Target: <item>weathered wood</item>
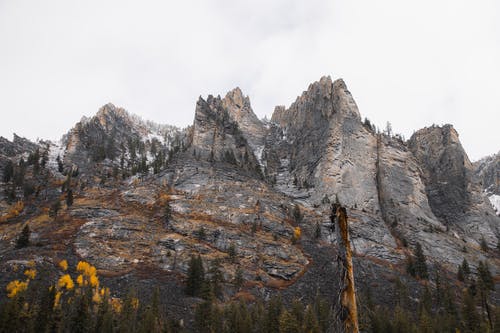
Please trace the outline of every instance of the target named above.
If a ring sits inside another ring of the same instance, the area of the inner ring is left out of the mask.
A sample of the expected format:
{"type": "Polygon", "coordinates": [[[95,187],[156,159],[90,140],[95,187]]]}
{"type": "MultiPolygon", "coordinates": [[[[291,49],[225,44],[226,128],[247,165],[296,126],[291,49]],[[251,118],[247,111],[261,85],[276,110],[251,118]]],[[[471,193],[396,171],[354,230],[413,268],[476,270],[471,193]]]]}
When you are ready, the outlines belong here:
{"type": "Polygon", "coordinates": [[[345,333],[359,333],[358,317],[355,290],[353,266],[352,261],[352,252],[350,243],[349,232],[346,209],[338,204],[333,204],[330,217],[332,224],[336,226],[336,233],[339,252],[337,260],[338,264],[340,284],[341,289],[339,299],[335,301],[339,310],[338,314],[342,328],[345,333]]]}

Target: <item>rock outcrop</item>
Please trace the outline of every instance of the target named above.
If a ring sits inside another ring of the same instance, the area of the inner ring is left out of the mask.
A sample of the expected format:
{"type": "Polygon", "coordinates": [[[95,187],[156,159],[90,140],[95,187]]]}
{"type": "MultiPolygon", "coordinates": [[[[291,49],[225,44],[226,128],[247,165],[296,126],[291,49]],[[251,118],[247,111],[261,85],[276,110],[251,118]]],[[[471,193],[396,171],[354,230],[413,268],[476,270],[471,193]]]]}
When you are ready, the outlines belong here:
{"type": "Polygon", "coordinates": [[[196,105],[191,146],[192,153],[197,159],[201,159],[213,162],[225,162],[246,170],[260,173],[259,162],[255,154],[255,150],[263,140],[263,135],[259,132],[262,128],[252,111],[250,105],[248,98],[243,98],[240,89],[235,89],[224,98],[209,96],[206,101],[200,97],[196,105]],[[242,121],[242,128],[240,125],[237,121],[242,121]],[[256,129],[255,134],[251,129],[256,129]]]}
{"type": "Polygon", "coordinates": [[[435,215],[440,218],[448,225],[453,225],[459,228],[464,233],[471,236],[478,242],[484,238],[492,248],[498,243],[499,231],[499,223],[491,206],[479,185],[473,178],[473,166],[460,143],[456,130],[450,124],[442,127],[435,126],[417,131],[409,141],[409,147],[419,162],[422,169],[422,176],[426,185],[426,190],[430,206],[435,215]]]}
{"type": "Polygon", "coordinates": [[[485,193],[488,197],[498,216],[500,216],[500,153],[490,156],[484,158],[474,163],[474,173],[475,179],[480,185],[485,193]]]}

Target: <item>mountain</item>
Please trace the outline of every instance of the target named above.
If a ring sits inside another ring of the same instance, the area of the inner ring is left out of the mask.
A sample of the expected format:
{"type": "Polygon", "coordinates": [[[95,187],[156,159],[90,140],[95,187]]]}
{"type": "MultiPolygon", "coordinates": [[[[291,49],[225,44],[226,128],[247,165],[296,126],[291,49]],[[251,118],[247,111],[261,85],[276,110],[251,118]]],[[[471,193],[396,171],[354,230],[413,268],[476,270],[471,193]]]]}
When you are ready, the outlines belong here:
{"type": "Polygon", "coordinates": [[[57,263],[64,258],[74,264],[82,259],[92,264],[120,297],[130,285],[147,294],[149,284],[159,285],[168,307],[178,318],[190,317],[187,308],[195,302],[183,293],[184,279],[189,273],[193,254],[199,254],[207,271],[215,261],[220,266],[225,288],[218,298],[224,302],[240,297],[242,292],[253,299],[267,299],[279,290],[287,302],[297,297],[311,301],[318,293],[330,301],[336,297],[336,238],[330,218],[330,203],[338,202],[347,208],[354,258],[356,282],[362,292],[370,290],[378,303],[394,305],[395,293],[388,291],[395,281],[406,281],[415,300],[421,300],[426,284],[420,279],[415,279],[406,268],[413,261],[415,248],[421,248],[432,273],[442,272],[451,283],[466,286],[456,278],[457,267],[466,259],[476,275],[478,265],[486,260],[495,279],[500,273],[499,252],[500,220],[490,202],[498,205],[500,164],[498,155],[471,164],[460,142],[458,133],[451,125],[433,126],[416,131],[408,141],[389,132],[381,133],[367,120],[363,121],[353,97],[344,81],[322,77],[299,96],[290,107],[277,106],[270,121],[260,121],[253,112],[249,98],[237,87],[222,97],[208,96],[197,100],[193,125],[183,129],[146,121],[110,104],[103,106],[93,118],[82,118],[58,143],[45,142],[31,143],[16,136],[13,142],[0,138],[0,161],[12,160],[16,172],[25,172],[24,179],[36,190],[25,192],[22,184],[8,180],[0,184],[3,214],[0,229],[0,283],[6,283],[17,274],[13,268],[33,260],[53,275],[58,273],[57,263]],[[36,161],[26,167],[18,166],[21,156],[27,157],[38,149],[38,156],[47,156],[46,166],[35,171],[36,161]],[[26,222],[32,229],[32,246],[16,249],[16,240],[26,222]],[[53,212],[57,202],[67,201],[70,189],[73,203],[53,212]],[[15,203],[23,201],[24,210],[9,214],[15,203]],[[241,289],[228,282],[240,278],[246,281],[241,289]]]}

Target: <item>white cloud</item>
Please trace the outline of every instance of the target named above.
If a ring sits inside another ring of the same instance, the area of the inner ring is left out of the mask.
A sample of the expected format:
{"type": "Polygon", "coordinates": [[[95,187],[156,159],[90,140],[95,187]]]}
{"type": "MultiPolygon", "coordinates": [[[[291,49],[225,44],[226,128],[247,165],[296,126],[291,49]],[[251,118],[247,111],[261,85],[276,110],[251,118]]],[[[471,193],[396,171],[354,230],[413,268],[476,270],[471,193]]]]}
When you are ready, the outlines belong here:
{"type": "Polygon", "coordinates": [[[395,129],[409,137],[413,131],[426,125],[448,123],[454,124],[470,157],[474,159],[499,151],[500,89],[500,8],[496,1],[435,1],[403,2],[395,0],[315,1],[235,1],[223,0],[201,1],[87,1],[83,2],[7,0],[0,2],[0,108],[2,115],[0,135],[10,137],[13,131],[31,138],[42,137],[54,138],[63,134],[83,115],[92,115],[101,105],[110,101],[148,119],[179,125],[192,123],[196,99],[199,95],[222,94],[238,85],[250,96],[254,109],[259,116],[270,115],[275,105],[289,105],[309,84],[324,75],[344,78],[359,105],[362,114],[381,126],[389,119],[395,129]]]}

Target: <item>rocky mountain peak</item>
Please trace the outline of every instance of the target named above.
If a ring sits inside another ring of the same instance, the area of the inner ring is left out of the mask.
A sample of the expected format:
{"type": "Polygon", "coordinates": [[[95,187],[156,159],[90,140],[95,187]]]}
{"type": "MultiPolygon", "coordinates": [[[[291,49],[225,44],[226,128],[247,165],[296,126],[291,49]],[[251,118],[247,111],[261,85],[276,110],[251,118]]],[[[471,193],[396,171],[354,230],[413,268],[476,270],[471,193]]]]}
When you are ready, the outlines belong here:
{"type": "Polygon", "coordinates": [[[356,103],[352,95],[348,89],[343,79],[337,79],[333,84],[333,97],[334,109],[335,111],[348,116],[351,116],[359,120],[361,120],[360,114],[356,103]]]}
{"type": "Polygon", "coordinates": [[[238,122],[245,120],[249,118],[253,121],[254,119],[258,121],[258,120],[253,111],[250,104],[250,100],[248,96],[244,96],[240,88],[236,86],[236,88],[228,92],[222,101],[223,106],[226,108],[232,119],[238,122]]]}
{"type": "Polygon", "coordinates": [[[302,127],[319,126],[324,126],[331,119],[333,114],[338,112],[347,117],[352,117],[361,120],[358,108],[344,81],[341,78],[333,82],[330,76],[323,76],[320,80],[309,85],[308,89],[301,94],[291,106],[287,110],[283,107],[276,107],[271,120],[284,128],[296,127],[297,130],[302,127]]]}
{"type": "Polygon", "coordinates": [[[257,148],[262,145],[265,137],[264,126],[256,117],[251,109],[248,97],[243,97],[242,91],[238,88],[231,92],[223,99],[209,95],[206,101],[201,97],[197,100],[192,138],[192,149],[195,156],[212,162],[217,161],[227,162],[254,171],[258,169],[257,148]]]}
{"type": "Polygon", "coordinates": [[[446,152],[453,155],[454,159],[458,159],[457,162],[465,166],[468,170],[472,170],[473,166],[468,157],[460,142],[458,133],[451,124],[446,124],[442,126],[437,126],[435,125],[421,129],[415,132],[410,139],[409,142],[415,154],[420,155],[424,151],[429,154],[434,155],[439,155],[446,152]]]}
{"type": "Polygon", "coordinates": [[[227,111],[230,118],[236,123],[237,123],[240,130],[254,151],[258,150],[262,150],[265,141],[266,131],[264,124],[260,121],[253,111],[251,105],[250,100],[248,96],[244,96],[240,88],[236,86],[236,88],[227,93],[222,102],[222,104],[227,111]]]}
{"type": "Polygon", "coordinates": [[[430,205],[436,216],[444,220],[449,222],[458,220],[464,213],[474,200],[471,196],[472,176],[473,167],[459,140],[457,131],[451,125],[437,126],[434,125],[415,132],[409,140],[409,145],[410,149],[422,168],[423,178],[425,183],[430,205]]]}
{"type": "Polygon", "coordinates": [[[94,118],[96,120],[105,128],[113,127],[117,122],[126,122],[131,123],[131,118],[129,114],[125,109],[117,107],[111,103],[107,103],[99,109],[94,118]]]}
{"type": "Polygon", "coordinates": [[[247,95],[246,97],[238,86],[227,93],[224,99],[227,102],[234,105],[236,108],[241,109],[246,105],[249,105],[249,99],[247,95]]]}

